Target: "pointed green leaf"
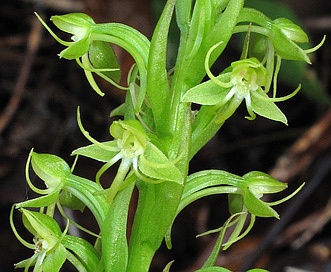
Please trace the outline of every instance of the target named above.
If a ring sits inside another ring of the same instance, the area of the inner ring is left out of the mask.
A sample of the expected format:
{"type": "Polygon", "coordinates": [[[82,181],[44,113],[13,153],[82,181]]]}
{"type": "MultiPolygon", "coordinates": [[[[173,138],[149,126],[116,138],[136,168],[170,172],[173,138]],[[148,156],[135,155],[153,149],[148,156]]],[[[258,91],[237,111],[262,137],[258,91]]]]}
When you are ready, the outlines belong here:
{"type": "MultiPolygon", "coordinates": [[[[170,98],[169,93],[169,89],[168,74],[166,68],[167,55],[168,37],[169,29],[173,13],[176,0],[168,0],[166,3],[158,22],[154,30],[150,46],[148,62],[148,73],[146,89],[148,97],[154,117],[154,121],[157,129],[160,129],[164,124],[164,111],[170,98]]],[[[138,105],[144,101],[138,101],[138,105]]]]}
{"type": "Polygon", "coordinates": [[[66,185],[66,190],[71,193],[86,205],[90,210],[93,214],[99,225],[100,226],[104,220],[105,217],[108,210],[109,206],[106,199],[106,195],[102,193],[103,189],[100,184],[98,184],[95,182],[75,175],[71,175],[67,178],[66,185]]]}
{"type": "Polygon", "coordinates": [[[187,40],[188,42],[186,46],[189,53],[187,58],[193,58],[198,51],[205,36],[210,30],[214,23],[214,10],[212,10],[212,1],[208,0],[196,0],[195,3],[190,24],[189,32],[187,40]]]}
{"type": "Polygon", "coordinates": [[[175,5],[176,13],[176,21],[179,28],[181,32],[187,32],[190,24],[192,8],[192,0],[184,0],[180,1],[176,1],[176,7],[175,5]]]}

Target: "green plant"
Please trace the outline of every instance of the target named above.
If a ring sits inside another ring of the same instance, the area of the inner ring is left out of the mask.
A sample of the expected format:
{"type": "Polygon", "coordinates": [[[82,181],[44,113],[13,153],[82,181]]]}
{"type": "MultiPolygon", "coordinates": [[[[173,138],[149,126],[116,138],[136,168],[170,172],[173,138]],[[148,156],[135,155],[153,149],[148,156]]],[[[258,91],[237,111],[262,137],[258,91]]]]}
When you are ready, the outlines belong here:
{"type": "MultiPolygon", "coordinates": [[[[77,13],[51,17],[52,21],[60,30],[72,34],[72,41],[68,42],[57,37],[41,18],[37,15],[43,25],[57,41],[67,47],[58,56],[70,60],[75,60],[82,67],[91,86],[100,95],[104,95],[93,78],[94,73],[126,92],[126,102],[112,111],[111,116],[124,116],[111,124],[109,130],[112,140],[100,142],[92,137],[84,128],[78,107],[77,116],[79,128],[91,144],[72,151],[74,157],[84,156],[103,163],[94,181],[75,175],[74,168],[55,155],[41,154],[31,151],[26,168],[26,176],[29,187],[41,196],[14,205],[11,214],[11,224],[17,238],[26,246],[34,250],[33,256],[14,265],[27,271],[33,266],[35,271],[59,271],[65,261],[69,261],[80,271],[148,271],[154,255],[165,237],[167,245],[171,247],[171,227],[178,213],[191,203],[207,195],[224,194],[228,195],[230,217],[222,227],[202,234],[220,233],[216,245],[200,271],[229,271],[215,265],[217,255],[247,234],[253,226],[256,217],[279,217],[273,206],[285,201],[297,193],[301,187],[284,199],[273,203],[263,202],[261,196],[283,191],[287,185],[262,172],[253,171],[241,176],[218,170],[206,170],[188,175],[189,162],[200,149],[212,138],[244,100],[248,113],[247,119],[254,120],[256,115],[287,124],[287,119],[275,103],[289,99],[299,91],[300,87],[285,97],[277,97],[277,77],[282,59],[311,63],[307,54],[317,49],[304,50],[296,44],[308,42],[308,36],[299,26],[284,18],[272,20],[257,10],[244,7],[244,0],[168,0],[156,26],[151,41],[131,27],[117,23],[96,24],[88,15],[77,13]],[[92,212],[100,230],[98,234],[89,233],[95,237],[94,246],[83,239],[68,234],[69,224],[76,224],[65,215],[62,206],[81,211],[87,208],[92,212]],[[233,34],[247,33],[240,58],[218,75],[213,75],[210,68],[223,52],[233,34]],[[175,10],[180,36],[177,59],[174,68],[167,69],[167,46],[169,27],[175,10]],[[116,44],[131,54],[135,61],[127,79],[127,86],[120,86],[121,70],[111,44],[116,44]],[[15,208],[21,210],[23,224],[34,237],[34,243],[28,243],[20,236],[15,228],[12,217],[15,208]],[[127,221],[130,201],[135,185],[140,193],[130,237],[127,239],[127,221]],[[104,172],[120,160],[117,173],[109,188],[103,188],[100,179],[104,172]],[[29,178],[30,164],[38,177],[44,181],[46,189],[36,188],[29,178]],[[68,222],[63,231],[53,217],[57,208],[68,222]],[[223,238],[230,225],[233,229],[228,239],[223,238]],[[201,105],[197,112],[192,112],[192,103],[201,105]],[[250,34],[258,34],[252,41],[250,34]],[[207,74],[210,80],[202,81],[207,74]],[[272,96],[267,95],[272,88],[272,96]]],[[[163,271],[170,271],[170,262],[163,271]]],[[[264,271],[259,268],[251,271],[264,271]]]]}

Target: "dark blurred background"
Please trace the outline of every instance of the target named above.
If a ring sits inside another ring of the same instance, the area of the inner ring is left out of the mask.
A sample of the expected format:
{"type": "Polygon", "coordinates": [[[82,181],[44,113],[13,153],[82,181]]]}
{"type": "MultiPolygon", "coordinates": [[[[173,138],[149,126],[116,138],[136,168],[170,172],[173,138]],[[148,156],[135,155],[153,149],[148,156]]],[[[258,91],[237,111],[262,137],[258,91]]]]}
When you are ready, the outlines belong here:
{"type": "MultiPolygon", "coordinates": [[[[326,33],[327,39],[323,47],[312,55],[312,65],[286,63],[281,72],[279,94],[284,95],[293,91],[299,83],[303,83],[302,91],[294,98],[279,105],[289,119],[289,127],[259,117],[253,122],[244,119],[245,109],[241,107],[232,119],[225,124],[222,130],[192,161],[190,172],[212,168],[223,169],[241,175],[252,170],[264,171],[289,184],[289,192],[305,181],[306,187],[293,199],[277,208],[283,220],[259,219],[251,234],[220,256],[218,263],[236,271],[244,271],[250,267],[259,266],[275,271],[331,271],[331,206],[330,202],[331,192],[331,125],[330,96],[331,46],[329,37],[331,33],[331,2],[327,0],[307,1],[285,0],[281,1],[247,0],[247,5],[264,10],[272,19],[289,16],[293,20],[300,23],[311,38],[311,45],[318,44],[326,33]]],[[[76,126],[76,107],[80,106],[86,127],[96,139],[108,140],[109,112],[124,100],[124,93],[100,81],[101,86],[107,94],[102,100],[89,86],[82,71],[76,63],[57,58],[57,54],[63,49],[40,25],[32,12],[36,11],[47,21],[50,16],[72,12],[86,12],[98,22],[123,22],[135,27],[150,38],[157,17],[164,4],[163,0],[1,0],[0,5],[0,209],[1,214],[0,233],[0,271],[14,271],[13,264],[32,255],[31,251],[24,248],[13,235],[9,225],[9,211],[13,203],[22,201],[31,196],[25,181],[24,168],[29,151],[33,148],[38,152],[54,153],[72,163],[71,151],[88,143],[76,126]]],[[[175,260],[172,271],[193,271],[201,266],[217,237],[213,235],[195,239],[196,235],[209,229],[221,226],[228,216],[225,197],[209,197],[198,202],[183,211],[176,221],[173,230],[173,249],[169,251],[162,247],[156,256],[151,271],[161,271],[170,260],[175,260]]],[[[76,168],[78,173],[86,177],[93,178],[98,166],[82,160],[76,168]]],[[[240,39],[233,38],[228,49],[229,62],[240,55],[240,39]]],[[[124,74],[129,70],[133,60],[124,52],[116,49],[124,74]]],[[[22,236],[28,237],[20,224],[20,214],[15,214],[15,221],[22,236]]],[[[90,225],[87,215],[76,215],[83,225],[90,225]]],[[[171,46],[177,43],[175,31],[171,35],[171,46]]],[[[221,71],[223,63],[214,66],[221,71]]],[[[62,271],[71,271],[69,267],[62,271]]]]}

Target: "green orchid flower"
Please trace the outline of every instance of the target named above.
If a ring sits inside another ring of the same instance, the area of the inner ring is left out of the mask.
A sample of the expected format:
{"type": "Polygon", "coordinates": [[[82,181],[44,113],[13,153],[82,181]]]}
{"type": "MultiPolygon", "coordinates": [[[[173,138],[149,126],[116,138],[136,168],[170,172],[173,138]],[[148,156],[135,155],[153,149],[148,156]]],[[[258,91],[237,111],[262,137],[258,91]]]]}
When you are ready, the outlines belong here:
{"type": "Polygon", "coordinates": [[[59,56],[69,60],[76,59],[81,57],[88,52],[89,48],[89,43],[91,40],[92,27],[95,23],[92,18],[85,14],[81,13],[73,13],[64,15],[56,16],[51,16],[51,21],[61,30],[67,33],[72,34],[71,42],[65,41],[59,38],[47,25],[37,13],[35,13],[37,17],[43,25],[49,32],[57,42],[67,47],[67,48],[60,52],[59,56]]]}
{"type": "Polygon", "coordinates": [[[96,73],[96,74],[120,89],[127,89],[118,84],[121,77],[121,73],[118,61],[112,48],[109,43],[109,37],[105,34],[99,35],[98,25],[94,22],[92,18],[83,13],[71,13],[71,14],[51,16],[51,20],[55,26],[64,32],[72,34],[70,42],[63,40],[56,35],[47,25],[37,13],[36,15],[43,25],[57,42],[67,47],[59,53],[59,57],[71,60],[75,59],[79,65],[83,68],[86,76],[92,87],[99,95],[103,96],[104,94],[100,89],[94,79],[92,73],[96,73]]]}
{"type": "Polygon", "coordinates": [[[325,40],[325,36],[318,45],[310,49],[304,50],[297,43],[308,43],[309,41],[308,35],[305,32],[301,27],[290,20],[286,18],[279,18],[272,20],[259,11],[251,8],[243,8],[239,17],[238,23],[250,23],[248,24],[238,24],[234,32],[234,33],[243,32],[259,33],[259,43],[255,49],[255,50],[259,51],[258,55],[262,54],[270,60],[271,56],[273,59],[276,55],[282,59],[302,61],[307,63],[311,63],[308,54],[313,52],[322,46],[325,40]]]}
{"type": "MultiPolygon", "coordinates": [[[[204,170],[190,175],[185,185],[183,195],[177,213],[181,212],[185,207],[199,199],[207,196],[214,195],[228,194],[229,209],[231,216],[221,227],[207,231],[196,236],[199,237],[219,232],[219,236],[212,252],[203,267],[210,267],[214,265],[221,248],[224,250],[228,249],[232,244],[246,236],[253,227],[257,217],[274,217],[279,219],[279,215],[272,207],[288,200],[297,194],[305,184],[303,184],[292,193],[285,197],[275,202],[266,202],[261,199],[265,194],[272,194],[280,192],[287,188],[287,184],[279,181],[269,175],[259,171],[252,171],[242,176],[243,177],[221,170],[204,170]],[[231,226],[231,233],[225,242],[226,232],[231,226]]],[[[171,228],[167,232],[166,240],[167,246],[171,248],[171,228]]]]}
{"type": "Polygon", "coordinates": [[[117,162],[121,160],[118,171],[110,187],[106,189],[108,202],[112,202],[118,191],[126,187],[129,183],[134,182],[136,178],[146,182],[157,183],[168,181],[179,183],[183,183],[181,173],[175,165],[175,162],[170,161],[156,145],[152,144],[143,127],[139,121],[135,120],[122,120],[114,121],[111,125],[109,131],[114,140],[102,143],[94,139],[84,128],[81,121],[79,107],[77,113],[78,124],[82,132],[88,140],[92,142],[92,145],[76,149],[72,153],[72,155],[82,155],[105,163],[100,169],[96,175],[96,182],[100,185],[100,179],[104,172],[117,162]]]}
{"type": "Polygon", "coordinates": [[[31,190],[38,194],[43,195],[39,197],[34,199],[30,199],[16,204],[16,208],[28,207],[32,208],[33,207],[46,207],[55,205],[59,198],[59,195],[66,183],[66,179],[71,173],[70,168],[66,162],[60,158],[54,155],[44,154],[40,154],[36,153],[31,150],[26,165],[26,179],[29,186],[31,190]],[[45,183],[46,189],[41,189],[36,187],[31,181],[29,177],[29,168],[31,162],[32,168],[38,177],[45,183]]]}
{"type": "Polygon", "coordinates": [[[216,117],[215,123],[222,123],[230,117],[244,100],[245,100],[247,110],[250,115],[245,117],[250,120],[255,119],[257,114],[266,118],[287,124],[287,120],[285,116],[275,104],[275,102],[283,101],[292,97],[299,91],[300,86],[290,95],[280,98],[271,98],[265,93],[269,91],[265,87],[268,83],[269,71],[255,58],[243,59],[232,63],[231,66],[218,76],[216,77],[212,74],[208,67],[208,60],[211,53],[220,43],[210,48],[206,61],[205,67],[210,80],[188,90],[182,98],[182,102],[191,102],[203,105],[211,105],[216,117]]]}
{"type": "Polygon", "coordinates": [[[100,256],[91,244],[81,238],[71,236],[66,234],[70,225],[68,223],[63,232],[61,230],[57,222],[50,216],[46,214],[21,208],[23,223],[26,229],[34,236],[32,244],[24,240],[18,233],[13,222],[13,216],[14,206],[12,207],[10,218],[11,226],[15,235],[20,242],[28,248],[34,250],[34,254],[29,258],[15,264],[15,268],[24,268],[24,271],[29,271],[29,268],[33,266],[33,272],[41,272],[43,271],[56,272],[60,270],[66,260],[70,261],[77,269],[79,271],[95,271],[100,261],[100,256]]]}
{"type": "Polygon", "coordinates": [[[25,271],[29,271],[29,267],[34,266],[33,272],[52,271],[59,271],[66,259],[66,252],[65,248],[61,243],[65,233],[68,229],[68,225],[64,233],[62,233],[60,228],[55,220],[51,217],[43,213],[31,211],[25,209],[21,209],[24,226],[28,229],[30,233],[34,235],[33,244],[24,241],[18,234],[15,228],[13,229],[16,236],[23,244],[29,248],[34,249],[34,253],[31,257],[16,264],[15,265],[16,268],[25,268],[25,271]]]}
{"type": "Polygon", "coordinates": [[[303,29],[288,19],[284,18],[279,18],[274,20],[271,26],[271,40],[277,54],[283,59],[305,61],[303,62],[311,63],[309,58],[307,52],[297,45],[297,43],[307,43],[309,40],[308,35],[302,30],[303,29]]]}

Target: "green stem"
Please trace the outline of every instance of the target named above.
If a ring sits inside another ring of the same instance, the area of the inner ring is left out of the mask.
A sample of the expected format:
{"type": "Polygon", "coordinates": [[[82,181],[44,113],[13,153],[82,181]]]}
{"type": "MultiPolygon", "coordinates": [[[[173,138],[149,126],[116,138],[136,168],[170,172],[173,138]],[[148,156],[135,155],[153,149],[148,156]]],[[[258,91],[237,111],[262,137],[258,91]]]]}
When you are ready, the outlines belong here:
{"type": "Polygon", "coordinates": [[[176,165],[182,173],[183,180],[178,183],[172,182],[164,182],[157,184],[151,184],[144,182],[137,182],[139,193],[139,200],[131,235],[129,247],[129,259],[127,272],[144,272],[148,271],[152,259],[156,251],[160,246],[170,226],[174,220],[181,198],[183,190],[183,185],[187,176],[189,160],[189,151],[191,136],[191,118],[190,111],[188,110],[183,121],[180,135],[175,135],[177,139],[181,139],[181,144],[177,147],[173,147],[175,150],[168,149],[169,153],[181,152],[176,155],[181,157],[176,165]]]}

